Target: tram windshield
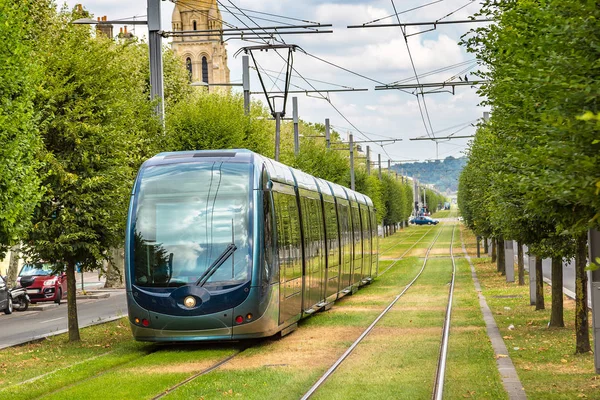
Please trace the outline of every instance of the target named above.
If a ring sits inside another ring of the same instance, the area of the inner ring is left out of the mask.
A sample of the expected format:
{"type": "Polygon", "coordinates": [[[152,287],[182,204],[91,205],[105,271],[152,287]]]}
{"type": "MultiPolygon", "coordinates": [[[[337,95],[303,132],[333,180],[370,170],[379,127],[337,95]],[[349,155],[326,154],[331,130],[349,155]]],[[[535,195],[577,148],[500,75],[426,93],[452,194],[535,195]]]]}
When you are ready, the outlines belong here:
{"type": "Polygon", "coordinates": [[[205,162],[155,166],[143,170],[138,189],[137,205],[133,218],[133,282],[140,287],[172,287],[199,284],[210,290],[222,290],[247,282],[251,275],[251,254],[249,234],[250,214],[250,176],[251,166],[247,164],[215,162],[205,162]]]}

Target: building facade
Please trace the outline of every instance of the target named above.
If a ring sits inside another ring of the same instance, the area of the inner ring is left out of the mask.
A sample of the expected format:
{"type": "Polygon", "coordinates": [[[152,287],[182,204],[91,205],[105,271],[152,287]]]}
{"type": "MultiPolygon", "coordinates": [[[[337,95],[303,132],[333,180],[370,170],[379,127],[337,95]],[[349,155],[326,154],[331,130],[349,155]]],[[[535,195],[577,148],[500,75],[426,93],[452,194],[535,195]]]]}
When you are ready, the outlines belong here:
{"type": "Polygon", "coordinates": [[[227,63],[227,55],[226,46],[220,35],[208,31],[222,30],[222,18],[216,0],[177,0],[172,15],[172,31],[186,32],[186,36],[174,36],[171,44],[172,48],[184,61],[192,82],[204,82],[208,84],[226,84],[230,82],[230,73],[227,63]],[[193,35],[196,30],[199,35],[193,35]]]}

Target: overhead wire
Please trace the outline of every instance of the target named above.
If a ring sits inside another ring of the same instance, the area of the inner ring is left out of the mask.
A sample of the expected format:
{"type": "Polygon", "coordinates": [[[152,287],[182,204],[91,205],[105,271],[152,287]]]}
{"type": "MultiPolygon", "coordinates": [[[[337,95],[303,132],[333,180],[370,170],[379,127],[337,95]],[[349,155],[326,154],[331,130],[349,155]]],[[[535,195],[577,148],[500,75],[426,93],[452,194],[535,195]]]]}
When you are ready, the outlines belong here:
{"type": "MultiPolygon", "coordinates": [[[[420,85],[420,83],[414,62],[408,41],[405,28],[401,27],[402,34],[405,40],[407,50],[417,84],[420,85]]],[[[425,108],[425,112],[429,125],[430,130],[433,132],[433,129],[427,106],[423,92],[423,90],[421,87],[421,93],[423,100],[423,107],[425,108]]],[[[419,108],[420,112],[426,132],[432,138],[432,133],[430,135],[427,125],[419,99],[418,94],[416,95],[419,108]]],[[[397,20],[400,25],[400,20],[395,5],[394,0],[390,0],[392,4],[397,20]]]]}
{"type": "Polygon", "coordinates": [[[361,24],[363,25],[368,25],[377,22],[403,14],[408,12],[413,11],[430,6],[431,5],[445,1],[446,0],[438,0],[419,6],[399,12],[400,13],[397,12],[388,16],[376,19],[372,21],[361,24]]]}
{"type": "MultiPolygon", "coordinates": [[[[348,123],[367,140],[372,140],[367,136],[350,121],[331,101],[331,99],[327,96],[325,96],[318,90],[291,65],[291,70],[294,72],[303,80],[317,93],[322,97],[322,99],[326,100],[335,111],[348,123]]],[[[255,33],[255,28],[252,28],[249,26],[239,18],[236,17],[240,22],[253,32],[255,33]]],[[[275,49],[275,53],[286,62],[287,62],[279,52],[275,49]]],[[[386,148],[380,145],[381,149],[387,154],[386,148]]],[[[246,16],[251,22],[255,23],[251,17],[246,16]]],[[[221,1],[217,0],[217,3],[221,4],[223,7],[227,8],[226,6],[222,5],[221,1]]],[[[232,4],[239,9],[231,0],[227,0],[232,4]]],[[[267,40],[262,40],[267,44],[269,44],[267,40]]]]}

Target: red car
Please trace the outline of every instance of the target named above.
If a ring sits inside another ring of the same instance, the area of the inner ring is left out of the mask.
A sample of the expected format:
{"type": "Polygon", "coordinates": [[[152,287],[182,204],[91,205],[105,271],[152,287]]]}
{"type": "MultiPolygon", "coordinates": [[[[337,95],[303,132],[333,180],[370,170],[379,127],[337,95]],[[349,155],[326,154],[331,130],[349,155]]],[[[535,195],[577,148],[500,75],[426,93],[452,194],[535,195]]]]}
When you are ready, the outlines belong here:
{"type": "Polygon", "coordinates": [[[17,279],[18,284],[26,289],[32,303],[47,301],[53,301],[59,305],[66,294],[67,288],[66,273],[58,273],[54,272],[51,264],[47,263],[41,263],[39,264],[25,264],[22,268],[17,279]]]}

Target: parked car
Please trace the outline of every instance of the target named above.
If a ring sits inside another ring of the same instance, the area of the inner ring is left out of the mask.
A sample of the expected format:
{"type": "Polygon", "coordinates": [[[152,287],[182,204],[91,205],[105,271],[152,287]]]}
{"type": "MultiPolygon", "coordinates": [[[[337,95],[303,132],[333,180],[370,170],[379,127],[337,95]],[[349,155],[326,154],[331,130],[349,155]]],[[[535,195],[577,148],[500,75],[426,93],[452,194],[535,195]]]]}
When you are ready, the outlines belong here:
{"type": "Polygon", "coordinates": [[[13,310],[12,298],[9,293],[9,290],[7,282],[4,277],[0,276],[0,311],[4,311],[5,314],[11,314],[13,310]]]}
{"type": "Polygon", "coordinates": [[[32,304],[38,302],[53,301],[59,305],[67,292],[67,281],[65,273],[55,272],[52,265],[48,263],[38,263],[36,264],[24,264],[17,278],[18,284],[26,289],[32,304]]]}
{"type": "Polygon", "coordinates": [[[418,216],[408,221],[411,223],[418,225],[431,225],[431,224],[435,225],[439,223],[438,219],[433,219],[429,217],[425,216],[418,216]]]}

